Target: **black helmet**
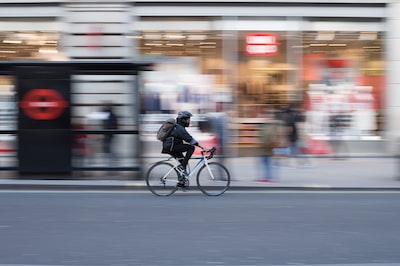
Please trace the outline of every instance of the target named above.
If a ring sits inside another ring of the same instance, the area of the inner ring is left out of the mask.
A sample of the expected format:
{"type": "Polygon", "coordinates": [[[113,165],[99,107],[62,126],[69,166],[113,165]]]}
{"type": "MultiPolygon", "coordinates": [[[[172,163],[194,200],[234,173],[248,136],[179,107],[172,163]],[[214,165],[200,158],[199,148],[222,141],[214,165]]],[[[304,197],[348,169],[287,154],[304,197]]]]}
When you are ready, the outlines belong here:
{"type": "Polygon", "coordinates": [[[180,119],[184,119],[189,118],[193,116],[190,112],[186,111],[182,111],[178,113],[178,117],[176,118],[180,119]]]}
{"type": "Polygon", "coordinates": [[[186,111],[182,111],[178,113],[177,122],[179,124],[185,127],[189,127],[190,123],[190,121],[188,120],[184,120],[193,116],[192,115],[190,112],[186,111]]]}

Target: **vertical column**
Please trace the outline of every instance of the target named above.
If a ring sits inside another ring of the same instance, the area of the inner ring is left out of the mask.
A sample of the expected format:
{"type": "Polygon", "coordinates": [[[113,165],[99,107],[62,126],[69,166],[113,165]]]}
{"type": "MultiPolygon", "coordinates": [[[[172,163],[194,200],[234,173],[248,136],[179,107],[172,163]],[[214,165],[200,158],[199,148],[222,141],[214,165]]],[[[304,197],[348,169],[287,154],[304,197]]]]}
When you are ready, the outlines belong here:
{"type": "MultiPolygon", "coordinates": [[[[223,73],[224,76],[223,79],[226,83],[225,86],[230,89],[231,97],[232,97],[231,102],[238,103],[238,83],[239,61],[238,35],[238,31],[234,31],[226,28],[225,23],[222,24],[224,25],[222,32],[222,51],[223,69],[225,70],[223,73]]],[[[238,137],[232,137],[238,134],[226,133],[225,145],[229,147],[228,141],[231,137],[231,142],[238,142],[238,137]]],[[[239,148],[235,147],[234,149],[230,148],[225,150],[223,155],[225,156],[229,154],[232,155],[239,155],[239,148]]],[[[237,104],[233,105],[228,105],[228,109],[224,106],[222,112],[228,112],[235,111],[237,114],[237,104]]],[[[229,25],[229,21],[237,21],[239,17],[231,16],[224,16],[222,19],[223,23],[225,19],[229,25]]],[[[231,116],[231,113],[226,114],[231,116]]]]}
{"type": "Polygon", "coordinates": [[[102,3],[101,1],[70,1],[64,8],[64,20],[66,27],[63,37],[63,49],[66,55],[73,59],[126,59],[131,58],[132,52],[131,43],[127,36],[129,32],[130,16],[130,7],[127,1],[120,0],[118,1],[111,1],[102,3]]]}
{"type": "Polygon", "coordinates": [[[302,33],[301,28],[302,18],[296,17],[287,17],[287,22],[297,26],[295,29],[288,29],[287,33],[286,48],[287,59],[286,60],[287,64],[294,67],[297,70],[292,70],[291,67],[287,70],[288,84],[287,98],[288,102],[293,102],[297,101],[299,102],[303,101],[302,72],[302,57],[303,59],[302,49],[298,49],[292,48],[296,46],[298,47],[302,46],[302,33]]]}
{"type": "Polygon", "coordinates": [[[389,152],[393,152],[398,153],[396,145],[392,145],[394,141],[398,141],[400,137],[400,74],[399,76],[400,68],[400,18],[398,15],[400,12],[400,2],[392,1],[388,6],[387,29],[387,36],[386,40],[387,56],[386,60],[387,64],[387,79],[386,102],[386,134],[389,141],[389,152]]]}

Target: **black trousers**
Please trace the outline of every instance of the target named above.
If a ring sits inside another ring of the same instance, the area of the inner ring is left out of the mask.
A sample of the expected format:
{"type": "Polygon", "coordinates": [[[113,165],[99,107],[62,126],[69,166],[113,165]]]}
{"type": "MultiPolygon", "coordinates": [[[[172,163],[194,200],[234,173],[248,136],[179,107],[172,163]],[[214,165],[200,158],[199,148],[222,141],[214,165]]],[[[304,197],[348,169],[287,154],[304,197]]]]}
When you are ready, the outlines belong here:
{"type": "Polygon", "coordinates": [[[103,151],[105,154],[109,154],[112,153],[112,144],[114,137],[114,135],[112,134],[105,134],[103,140],[103,151]]]}
{"type": "Polygon", "coordinates": [[[176,158],[183,158],[182,162],[181,160],[181,165],[186,169],[188,162],[194,152],[195,148],[193,145],[185,144],[174,144],[172,151],[169,153],[176,158]],[[183,152],[187,152],[186,153],[184,157],[183,152]]]}

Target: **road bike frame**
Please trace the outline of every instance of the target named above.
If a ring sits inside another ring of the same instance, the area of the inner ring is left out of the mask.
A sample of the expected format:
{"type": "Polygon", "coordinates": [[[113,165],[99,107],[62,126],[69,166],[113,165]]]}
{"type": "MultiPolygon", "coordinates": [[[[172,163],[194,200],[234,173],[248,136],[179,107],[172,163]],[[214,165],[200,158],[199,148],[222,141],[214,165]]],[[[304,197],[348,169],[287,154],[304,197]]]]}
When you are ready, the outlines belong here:
{"type": "Polygon", "coordinates": [[[201,155],[194,167],[188,174],[184,174],[180,166],[179,158],[172,157],[155,163],[148,169],[146,176],[146,183],[150,191],[157,196],[168,196],[173,194],[177,189],[181,189],[185,191],[189,188],[190,184],[189,179],[196,174],[196,181],[198,189],[204,194],[208,196],[217,196],[221,195],[229,188],[230,180],[230,175],[228,169],[218,162],[208,162],[214,155],[216,150],[215,146],[209,150],[202,150],[201,155]],[[176,164],[167,162],[174,158],[177,162],[176,164]]]}
{"type": "MultiPolygon", "coordinates": [[[[213,157],[213,151],[202,151],[201,154],[201,156],[196,164],[186,177],[188,179],[193,175],[199,170],[201,166],[206,165],[206,167],[210,175],[213,180],[215,179],[213,172],[210,169],[207,161],[213,157]],[[208,156],[206,156],[205,153],[208,153],[206,152],[212,153],[208,156]]],[[[179,170],[177,169],[180,164],[179,162],[165,174],[162,178],[163,181],[167,181],[167,176],[171,173],[171,171],[175,170],[179,172],[179,170]]],[[[169,180],[168,181],[169,182],[173,182],[178,183],[178,181],[174,180],[173,181],[169,180]]],[[[177,158],[171,157],[166,160],[167,161],[171,160],[172,158],[175,159],[177,158]]]]}

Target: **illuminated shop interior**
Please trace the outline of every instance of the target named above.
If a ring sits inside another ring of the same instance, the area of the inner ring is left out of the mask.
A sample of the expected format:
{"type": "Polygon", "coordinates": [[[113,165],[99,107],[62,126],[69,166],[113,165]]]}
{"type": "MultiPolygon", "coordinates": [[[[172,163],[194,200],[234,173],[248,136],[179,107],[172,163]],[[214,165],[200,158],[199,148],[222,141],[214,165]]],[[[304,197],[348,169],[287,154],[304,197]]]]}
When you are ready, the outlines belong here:
{"type": "MultiPolygon", "coordinates": [[[[192,68],[196,69],[199,75],[213,76],[212,93],[218,94],[221,89],[229,88],[236,107],[235,117],[255,118],[261,115],[265,108],[281,108],[291,103],[304,110],[313,111],[314,106],[311,102],[314,98],[310,96],[318,88],[326,92],[334,90],[336,95],[343,93],[348,96],[347,87],[352,86],[352,93],[365,92],[374,98],[367,108],[373,108],[373,127],[367,130],[369,134],[379,134],[381,111],[384,107],[384,37],[382,32],[368,31],[309,31],[301,32],[239,31],[235,32],[209,31],[140,31],[137,35],[131,37],[138,40],[139,46],[139,53],[145,58],[195,58],[192,68]],[[277,39],[277,49],[276,53],[264,55],[248,53],[246,39],[251,34],[274,34],[277,39]]],[[[350,109],[363,108],[360,104],[354,104],[350,109]]],[[[316,130],[316,134],[325,132],[316,130]]]]}

